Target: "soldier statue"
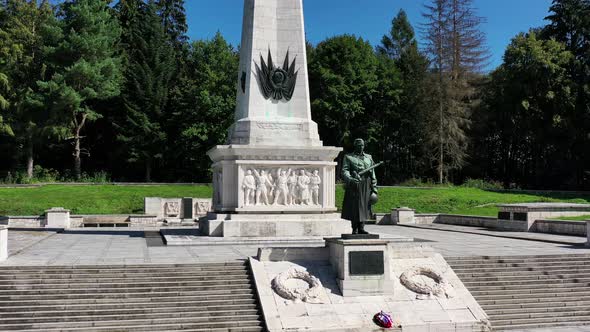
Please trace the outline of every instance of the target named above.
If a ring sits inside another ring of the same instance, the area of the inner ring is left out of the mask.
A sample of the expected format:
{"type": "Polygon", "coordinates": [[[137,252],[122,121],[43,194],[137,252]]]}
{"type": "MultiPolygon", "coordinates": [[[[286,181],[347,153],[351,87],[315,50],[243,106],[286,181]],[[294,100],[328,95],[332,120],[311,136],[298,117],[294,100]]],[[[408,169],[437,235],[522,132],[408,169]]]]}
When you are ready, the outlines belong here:
{"type": "Polygon", "coordinates": [[[377,181],[374,169],[379,165],[375,165],[371,155],[364,153],[365,144],[363,139],[356,139],[354,142],[354,153],[345,155],[342,168],[342,178],[345,184],[345,194],[342,212],[342,218],[350,220],[352,224],[353,234],[369,234],[364,229],[365,222],[372,219],[371,205],[376,203],[377,199],[377,181]]]}

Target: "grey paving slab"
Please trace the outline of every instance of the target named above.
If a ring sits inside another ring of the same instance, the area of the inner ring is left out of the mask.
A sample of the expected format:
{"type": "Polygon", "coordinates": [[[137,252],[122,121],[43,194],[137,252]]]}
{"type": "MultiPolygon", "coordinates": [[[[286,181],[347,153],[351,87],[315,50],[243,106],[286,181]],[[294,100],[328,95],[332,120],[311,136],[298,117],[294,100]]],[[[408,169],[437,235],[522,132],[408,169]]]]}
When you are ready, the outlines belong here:
{"type": "Polygon", "coordinates": [[[37,231],[17,231],[9,230],[8,235],[8,251],[9,255],[13,255],[19,251],[24,249],[55,234],[55,232],[37,231]]]}
{"type": "Polygon", "coordinates": [[[543,242],[549,242],[563,244],[584,245],[587,241],[586,236],[573,236],[553,234],[529,232],[515,232],[489,229],[480,227],[463,226],[459,225],[437,224],[427,224],[423,225],[405,225],[402,227],[407,227],[442,230],[444,231],[459,232],[507,238],[533,240],[543,242]]]}
{"type": "Polygon", "coordinates": [[[477,234],[472,234],[442,231],[438,229],[415,228],[396,226],[382,226],[370,225],[365,228],[371,232],[396,235],[431,241],[428,243],[445,256],[508,256],[515,255],[590,254],[590,248],[572,245],[549,243],[519,239],[502,238],[477,234]]]}

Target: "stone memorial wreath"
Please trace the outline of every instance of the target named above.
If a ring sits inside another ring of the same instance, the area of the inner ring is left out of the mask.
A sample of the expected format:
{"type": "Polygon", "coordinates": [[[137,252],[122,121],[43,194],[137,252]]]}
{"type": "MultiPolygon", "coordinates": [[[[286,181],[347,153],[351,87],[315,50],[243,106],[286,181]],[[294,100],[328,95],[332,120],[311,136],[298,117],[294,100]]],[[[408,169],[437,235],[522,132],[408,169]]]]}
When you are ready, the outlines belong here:
{"type": "Polygon", "coordinates": [[[322,303],[322,293],[323,287],[319,279],[313,276],[306,271],[291,268],[275,277],[272,282],[272,288],[280,297],[296,302],[303,302],[315,304],[322,303]],[[306,288],[289,287],[286,282],[291,279],[297,279],[305,281],[309,286],[306,288]]]}
{"type": "Polygon", "coordinates": [[[440,273],[429,267],[415,267],[401,274],[400,280],[403,285],[410,290],[416,293],[431,296],[451,298],[453,297],[452,286],[444,279],[440,273]],[[430,285],[423,281],[417,278],[419,276],[424,276],[433,280],[435,284],[434,285],[430,285]]]}

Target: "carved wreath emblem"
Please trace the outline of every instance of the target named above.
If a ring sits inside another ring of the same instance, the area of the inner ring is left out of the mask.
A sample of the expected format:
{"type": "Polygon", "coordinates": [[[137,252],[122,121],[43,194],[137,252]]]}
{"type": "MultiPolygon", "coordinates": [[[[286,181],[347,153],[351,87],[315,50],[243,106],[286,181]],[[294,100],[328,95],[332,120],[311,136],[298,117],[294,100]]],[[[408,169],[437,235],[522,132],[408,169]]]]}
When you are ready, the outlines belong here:
{"type": "Polygon", "coordinates": [[[284,99],[289,102],[292,99],[297,81],[298,71],[295,71],[296,56],[295,58],[289,66],[289,52],[288,50],[284,62],[283,67],[275,67],[270,50],[269,49],[267,64],[261,54],[260,59],[260,66],[255,63],[257,73],[257,77],[260,85],[263,96],[267,99],[274,98],[272,99],[279,100],[284,99]]]}
{"type": "Polygon", "coordinates": [[[322,303],[322,293],[323,287],[320,280],[306,271],[291,268],[275,277],[272,282],[272,289],[280,296],[285,299],[297,302],[304,302],[314,304],[322,303]],[[294,288],[287,286],[287,281],[291,279],[299,279],[308,283],[308,287],[302,289],[294,288]]]}
{"type": "Polygon", "coordinates": [[[416,293],[429,296],[443,297],[450,298],[454,297],[452,286],[446,281],[440,273],[429,267],[413,267],[402,274],[400,278],[401,283],[408,289],[416,293]],[[431,280],[431,282],[426,282],[420,277],[425,277],[431,280]]]}

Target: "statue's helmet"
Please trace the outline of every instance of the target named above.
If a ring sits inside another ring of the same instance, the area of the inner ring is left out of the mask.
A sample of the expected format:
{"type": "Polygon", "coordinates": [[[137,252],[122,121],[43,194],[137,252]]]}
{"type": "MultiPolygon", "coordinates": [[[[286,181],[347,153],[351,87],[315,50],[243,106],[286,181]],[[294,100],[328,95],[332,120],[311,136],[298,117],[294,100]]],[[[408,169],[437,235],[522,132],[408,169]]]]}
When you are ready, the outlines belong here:
{"type": "Polygon", "coordinates": [[[378,195],[376,193],[372,193],[369,198],[369,204],[371,205],[375,205],[378,201],[378,195]]]}

